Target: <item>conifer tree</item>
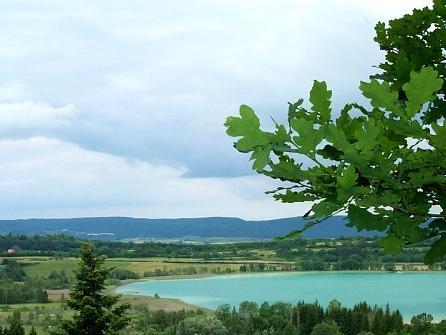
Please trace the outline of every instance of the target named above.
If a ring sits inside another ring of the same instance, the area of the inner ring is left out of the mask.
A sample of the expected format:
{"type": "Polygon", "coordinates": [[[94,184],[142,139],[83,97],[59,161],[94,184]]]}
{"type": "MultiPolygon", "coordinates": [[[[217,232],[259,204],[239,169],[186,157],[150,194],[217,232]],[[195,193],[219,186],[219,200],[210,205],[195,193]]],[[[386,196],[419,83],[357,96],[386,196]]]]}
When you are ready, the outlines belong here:
{"type": "Polygon", "coordinates": [[[392,313],[392,330],[398,332],[399,332],[402,330],[403,326],[403,318],[399,310],[396,311],[392,313]]]}
{"type": "Polygon", "coordinates": [[[101,256],[96,256],[94,252],[94,246],[90,243],[84,243],[81,248],[81,260],[79,268],[75,274],[75,283],[70,293],[69,299],[67,301],[67,306],[75,311],[73,319],[63,322],[60,329],[56,332],[57,334],[78,335],[111,335],[118,334],[119,331],[128,325],[130,319],[127,313],[130,305],[122,304],[118,304],[119,296],[113,295],[108,295],[103,292],[105,288],[105,280],[112,269],[104,267],[105,257],[101,256]]]}

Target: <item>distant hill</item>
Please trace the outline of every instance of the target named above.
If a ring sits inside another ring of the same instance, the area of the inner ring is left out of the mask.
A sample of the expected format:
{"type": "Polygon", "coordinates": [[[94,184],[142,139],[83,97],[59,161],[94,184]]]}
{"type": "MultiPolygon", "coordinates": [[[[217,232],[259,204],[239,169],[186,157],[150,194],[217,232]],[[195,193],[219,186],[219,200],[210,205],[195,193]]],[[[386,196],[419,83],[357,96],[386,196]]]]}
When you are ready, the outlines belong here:
{"type": "MultiPolygon", "coordinates": [[[[46,219],[0,220],[0,234],[17,233],[29,235],[40,234],[63,233],[83,238],[94,239],[120,240],[125,239],[151,239],[174,239],[193,238],[204,239],[215,238],[238,239],[257,239],[272,238],[285,235],[291,231],[303,226],[305,220],[299,217],[262,221],[247,221],[239,218],[221,217],[166,219],[153,219],[122,217],[96,217],[92,218],[46,219]]],[[[360,236],[376,236],[375,232],[363,232],[359,233],[353,228],[345,227],[345,217],[336,216],[312,228],[302,235],[307,238],[330,238],[360,236]]]]}

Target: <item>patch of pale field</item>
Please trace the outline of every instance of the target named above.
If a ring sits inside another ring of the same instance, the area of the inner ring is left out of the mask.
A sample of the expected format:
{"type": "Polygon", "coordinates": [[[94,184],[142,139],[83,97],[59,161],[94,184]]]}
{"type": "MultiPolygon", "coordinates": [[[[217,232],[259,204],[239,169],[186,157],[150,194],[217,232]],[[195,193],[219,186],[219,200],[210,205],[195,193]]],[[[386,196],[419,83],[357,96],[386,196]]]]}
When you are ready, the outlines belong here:
{"type": "Polygon", "coordinates": [[[198,271],[205,268],[210,272],[214,270],[220,269],[221,272],[228,268],[232,270],[238,270],[241,264],[225,263],[224,264],[218,263],[203,263],[199,262],[195,263],[191,262],[186,263],[182,262],[176,263],[155,261],[157,262],[130,262],[126,268],[126,269],[134,272],[142,276],[146,272],[150,271],[152,272],[158,269],[173,270],[188,268],[193,267],[198,271]]]}
{"type": "MultiPolygon", "coordinates": [[[[170,260],[174,261],[177,260],[181,260],[185,258],[176,258],[156,257],[134,257],[136,258],[130,257],[117,257],[115,258],[109,258],[106,260],[111,261],[122,261],[141,262],[154,262],[159,261],[170,260]]],[[[193,260],[197,260],[195,259],[190,259],[193,260]]]]}
{"type": "Polygon", "coordinates": [[[315,252],[328,251],[333,249],[331,248],[325,248],[320,247],[316,248],[311,248],[311,251],[315,252]]]}
{"type": "Polygon", "coordinates": [[[60,302],[60,301],[63,295],[66,299],[68,297],[69,293],[69,289],[60,289],[58,290],[46,290],[48,295],[48,298],[50,302],[60,302]]]}
{"type": "Polygon", "coordinates": [[[276,252],[273,250],[265,250],[253,249],[249,251],[254,255],[259,256],[271,257],[275,257],[276,256],[276,252]]]}
{"type": "Polygon", "coordinates": [[[32,263],[37,262],[42,262],[47,261],[51,259],[53,259],[53,257],[47,256],[16,256],[12,257],[0,257],[0,261],[2,261],[4,259],[13,259],[19,262],[23,262],[27,263],[28,262],[32,263]]]}
{"type": "Polygon", "coordinates": [[[132,306],[143,305],[152,310],[163,310],[171,312],[173,311],[188,310],[201,310],[210,315],[214,313],[211,310],[188,304],[178,299],[162,298],[158,298],[142,296],[134,295],[123,295],[120,300],[125,303],[130,303],[132,306]]]}

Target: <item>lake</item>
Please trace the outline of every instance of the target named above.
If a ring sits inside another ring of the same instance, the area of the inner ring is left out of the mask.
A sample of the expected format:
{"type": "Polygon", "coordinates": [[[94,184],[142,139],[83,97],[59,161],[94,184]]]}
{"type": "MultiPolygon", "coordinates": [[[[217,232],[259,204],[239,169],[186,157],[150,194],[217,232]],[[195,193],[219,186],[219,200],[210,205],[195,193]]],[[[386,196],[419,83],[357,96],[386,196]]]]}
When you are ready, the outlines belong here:
{"type": "Polygon", "coordinates": [[[376,304],[383,306],[388,303],[392,309],[399,309],[407,322],[412,315],[425,312],[432,314],[435,320],[446,318],[446,272],[397,273],[377,272],[314,272],[292,273],[282,273],[233,275],[193,279],[151,280],[124,285],[117,288],[118,293],[128,293],[152,296],[156,294],[165,298],[177,298],[191,304],[212,309],[222,304],[238,305],[243,300],[255,301],[260,304],[265,301],[272,302],[281,301],[293,303],[303,300],[310,302],[317,300],[325,307],[333,298],[338,300],[345,306],[351,307],[356,303],[364,301],[372,305],[376,304]]]}

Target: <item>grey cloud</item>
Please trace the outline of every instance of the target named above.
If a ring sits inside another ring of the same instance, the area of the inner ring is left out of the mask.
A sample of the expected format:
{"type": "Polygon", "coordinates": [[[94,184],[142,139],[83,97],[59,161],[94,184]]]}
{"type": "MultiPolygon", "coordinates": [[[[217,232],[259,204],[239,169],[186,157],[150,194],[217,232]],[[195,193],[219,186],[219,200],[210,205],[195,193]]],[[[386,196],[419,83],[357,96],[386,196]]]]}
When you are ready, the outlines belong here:
{"type": "MultiPolygon", "coordinates": [[[[422,1],[374,2],[370,4],[354,1],[187,1],[158,2],[152,1],[46,1],[31,4],[27,1],[3,1],[0,5],[0,78],[6,82],[17,82],[27,90],[17,102],[28,100],[56,106],[76,105],[76,112],[68,126],[50,130],[44,127],[34,131],[32,135],[49,136],[76,143],[85,148],[139,160],[187,166],[189,176],[233,176],[250,174],[247,158],[234,152],[223,128],[224,117],[237,113],[238,105],[244,103],[252,105],[268,123],[269,114],[280,120],[286,112],[286,102],[308,94],[313,78],[326,80],[334,92],[334,104],[338,106],[358,97],[357,84],[375,70],[370,67],[379,62],[381,55],[372,40],[374,22],[397,15],[422,1]]],[[[13,127],[2,136],[25,136],[19,129],[15,135],[13,127]]]]}
{"type": "Polygon", "coordinates": [[[297,215],[302,213],[307,205],[293,206],[282,205],[273,201],[270,196],[265,195],[262,191],[275,188],[275,182],[265,177],[251,176],[232,178],[184,178],[185,168],[156,164],[152,164],[136,160],[130,161],[117,156],[86,150],[67,142],[39,137],[33,137],[28,139],[0,141],[0,210],[3,218],[44,217],[63,217],[93,215],[116,215],[150,217],[234,216],[255,219],[297,215]]]}

